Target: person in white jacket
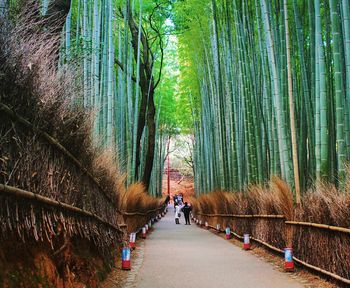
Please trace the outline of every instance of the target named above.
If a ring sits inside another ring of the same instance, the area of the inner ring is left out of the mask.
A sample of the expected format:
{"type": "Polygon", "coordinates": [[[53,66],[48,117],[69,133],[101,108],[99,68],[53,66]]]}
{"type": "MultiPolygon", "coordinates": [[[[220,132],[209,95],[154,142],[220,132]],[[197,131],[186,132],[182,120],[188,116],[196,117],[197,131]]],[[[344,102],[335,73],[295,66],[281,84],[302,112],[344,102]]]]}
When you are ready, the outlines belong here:
{"type": "Polygon", "coordinates": [[[175,222],[176,224],[180,224],[180,221],[179,221],[181,213],[181,209],[180,205],[176,205],[175,208],[175,222]]]}

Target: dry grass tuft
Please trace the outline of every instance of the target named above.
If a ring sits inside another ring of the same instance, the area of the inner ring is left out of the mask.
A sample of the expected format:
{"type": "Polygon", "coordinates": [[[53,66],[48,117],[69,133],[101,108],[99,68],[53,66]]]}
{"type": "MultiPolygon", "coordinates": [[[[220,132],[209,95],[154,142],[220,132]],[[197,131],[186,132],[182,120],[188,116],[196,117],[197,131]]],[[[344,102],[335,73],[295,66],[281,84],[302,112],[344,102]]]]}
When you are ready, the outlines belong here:
{"type": "Polygon", "coordinates": [[[105,189],[109,189],[113,187],[112,191],[116,191],[113,195],[116,203],[118,203],[119,198],[119,194],[124,193],[125,189],[125,183],[126,175],[122,174],[119,168],[118,163],[115,159],[116,152],[111,149],[107,149],[100,152],[100,154],[93,158],[93,166],[95,170],[94,175],[100,184],[105,189]]]}
{"type": "MultiPolygon", "coordinates": [[[[120,196],[119,204],[120,206],[120,210],[127,213],[146,213],[151,210],[157,209],[161,207],[165,200],[165,198],[156,198],[151,196],[147,193],[143,184],[141,183],[135,183],[130,185],[128,189],[124,189],[120,196]]],[[[143,215],[126,215],[124,216],[126,224],[128,225],[128,232],[135,232],[146,223],[153,217],[154,217],[158,214],[156,210],[155,212],[154,212],[143,215]]]]}
{"type": "Polygon", "coordinates": [[[271,180],[270,187],[271,185],[271,190],[275,192],[276,197],[278,201],[278,205],[279,209],[286,218],[286,219],[291,221],[294,220],[294,206],[293,195],[291,190],[286,182],[277,177],[273,177],[271,180]]]}
{"type": "MultiPolygon", "coordinates": [[[[287,220],[291,221],[294,220],[294,208],[293,195],[291,190],[286,182],[277,177],[273,177],[270,182],[271,190],[274,191],[277,199],[277,204],[280,210],[287,220]]],[[[285,230],[284,236],[285,242],[287,247],[292,247],[293,242],[294,226],[287,226],[285,230]]]]}

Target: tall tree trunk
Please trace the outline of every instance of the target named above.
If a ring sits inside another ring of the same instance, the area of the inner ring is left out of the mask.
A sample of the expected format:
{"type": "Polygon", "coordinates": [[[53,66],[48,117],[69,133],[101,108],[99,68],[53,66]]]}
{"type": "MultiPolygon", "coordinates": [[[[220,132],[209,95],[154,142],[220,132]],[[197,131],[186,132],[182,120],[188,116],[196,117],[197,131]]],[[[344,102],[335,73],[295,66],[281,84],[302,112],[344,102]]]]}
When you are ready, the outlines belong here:
{"type": "Polygon", "coordinates": [[[141,141],[146,125],[147,127],[147,148],[145,158],[144,168],[141,179],[147,190],[150,183],[153,165],[156,133],[155,118],[156,110],[154,102],[154,96],[156,85],[160,82],[155,83],[153,76],[153,57],[151,57],[152,52],[145,34],[140,29],[134,21],[130,4],[130,0],[127,1],[128,9],[128,23],[132,38],[132,43],[135,61],[140,61],[139,66],[139,83],[141,90],[141,98],[139,114],[137,125],[137,127],[135,161],[135,179],[139,179],[139,169],[141,162],[141,141]],[[138,59],[139,51],[139,46],[142,43],[142,57],[138,59]],[[139,32],[140,34],[141,43],[139,40],[139,32]]]}

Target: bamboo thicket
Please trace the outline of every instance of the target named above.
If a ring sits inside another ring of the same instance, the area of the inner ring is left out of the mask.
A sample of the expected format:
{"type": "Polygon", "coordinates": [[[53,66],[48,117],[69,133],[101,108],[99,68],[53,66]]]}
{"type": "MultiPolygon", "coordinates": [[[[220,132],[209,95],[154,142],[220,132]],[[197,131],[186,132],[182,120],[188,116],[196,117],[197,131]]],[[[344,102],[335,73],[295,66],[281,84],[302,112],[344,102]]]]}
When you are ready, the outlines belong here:
{"type": "Polygon", "coordinates": [[[155,111],[161,107],[156,107],[154,98],[159,99],[160,95],[155,93],[161,77],[164,43],[167,39],[164,31],[169,28],[164,24],[165,16],[154,15],[169,8],[152,3],[133,0],[128,0],[116,2],[111,0],[72,0],[71,9],[66,21],[61,52],[61,65],[68,64],[73,61],[81,67],[81,79],[83,90],[83,98],[75,100],[83,104],[85,108],[94,111],[94,137],[97,144],[109,148],[114,151],[122,172],[127,174],[127,185],[137,181],[143,181],[146,187],[152,194],[157,195],[161,194],[161,186],[160,175],[164,172],[157,167],[163,162],[161,158],[163,147],[162,137],[166,137],[165,133],[160,133],[153,128],[162,123],[153,124],[157,121],[155,111]],[[158,176],[151,175],[158,172],[158,176]]]}
{"type": "MultiPolygon", "coordinates": [[[[194,86],[190,94],[197,100],[192,102],[195,113],[193,120],[196,138],[195,150],[196,186],[198,193],[211,191],[217,188],[233,190],[243,188],[250,184],[266,182],[272,175],[279,175],[296,191],[305,190],[317,181],[327,180],[341,187],[345,180],[345,168],[349,153],[349,119],[350,55],[349,2],[340,0],[286,1],[247,0],[241,1],[213,0],[195,1],[190,4],[176,3],[175,14],[178,24],[187,28],[179,37],[183,59],[192,59],[186,70],[194,74],[198,87],[194,86]]],[[[183,84],[187,82],[185,74],[183,84]]]]}

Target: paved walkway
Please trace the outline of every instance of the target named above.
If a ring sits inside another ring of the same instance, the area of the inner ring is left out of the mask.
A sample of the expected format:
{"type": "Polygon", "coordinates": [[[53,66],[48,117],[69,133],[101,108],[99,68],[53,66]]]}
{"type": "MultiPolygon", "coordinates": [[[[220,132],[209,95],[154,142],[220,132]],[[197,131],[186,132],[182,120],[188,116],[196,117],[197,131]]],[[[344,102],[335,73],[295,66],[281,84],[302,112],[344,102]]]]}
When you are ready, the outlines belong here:
{"type": "Polygon", "coordinates": [[[183,215],[180,220],[181,225],[175,225],[174,222],[172,208],[169,212],[161,221],[156,224],[155,229],[148,237],[145,242],[144,251],[144,260],[137,277],[137,283],[136,287],[145,288],[170,288],[174,287],[193,288],[227,288],[237,287],[248,288],[252,287],[257,288],[283,288],[288,287],[293,288],[303,287],[300,283],[283,273],[274,270],[272,266],[248,252],[244,251],[238,247],[211,233],[192,224],[191,226],[183,224],[184,220],[183,215]]]}

